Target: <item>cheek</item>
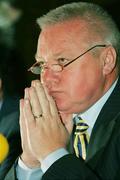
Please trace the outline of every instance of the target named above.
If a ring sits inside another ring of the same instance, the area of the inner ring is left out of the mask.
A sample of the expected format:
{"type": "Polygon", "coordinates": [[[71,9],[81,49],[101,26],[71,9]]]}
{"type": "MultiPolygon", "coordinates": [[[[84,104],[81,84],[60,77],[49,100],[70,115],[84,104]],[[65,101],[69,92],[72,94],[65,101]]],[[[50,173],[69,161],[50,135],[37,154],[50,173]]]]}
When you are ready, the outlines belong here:
{"type": "Polygon", "coordinates": [[[83,111],[86,109],[97,100],[102,91],[102,88],[101,88],[104,82],[103,83],[102,70],[101,72],[100,68],[94,68],[94,70],[91,69],[93,68],[84,68],[86,69],[77,70],[73,72],[67,71],[64,72],[61,77],[61,80],[58,86],[61,88],[62,88],[63,92],[61,95],[56,98],[56,102],[58,106],[58,109],[62,111],[72,112],[78,112],[83,111]]]}
{"type": "Polygon", "coordinates": [[[103,78],[102,76],[102,72],[100,68],[98,67],[90,67],[88,68],[84,67],[80,68],[80,69],[70,73],[72,75],[70,75],[66,73],[64,80],[64,84],[67,90],[70,97],[71,98],[73,99],[73,96],[75,99],[79,99],[90,98],[91,95],[92,97],[97,90],[97,88],[99,88],[103,78]]]}
{"type": "Polygon", "coordinates": [[[61,79],[62,79],[61,84],[62,82],[62,86],[63,86],[66,93],[69,97],[69,98],[73,98],[72,99],[76,96],[78,96],[79,93],[80,95],[80,88],[81,90],[83,85],[84,87],[84,78],[80,75],[81,73],[76,71],[74,72],[66,72],[61,79]]]}

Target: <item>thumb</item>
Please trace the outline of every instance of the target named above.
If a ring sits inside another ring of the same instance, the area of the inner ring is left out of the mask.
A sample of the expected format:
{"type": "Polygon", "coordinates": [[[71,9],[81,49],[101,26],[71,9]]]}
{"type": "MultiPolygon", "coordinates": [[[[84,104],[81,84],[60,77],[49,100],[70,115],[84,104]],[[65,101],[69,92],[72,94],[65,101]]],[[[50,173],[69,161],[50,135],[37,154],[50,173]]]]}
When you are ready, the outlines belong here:
{"type": "Polygon", "coordinates": [[[72,114],[68,114],[60,113],[61,118],[63,123],[68,131],[69,135],[70,134],[72,133],[73,125],[72,114]]]}

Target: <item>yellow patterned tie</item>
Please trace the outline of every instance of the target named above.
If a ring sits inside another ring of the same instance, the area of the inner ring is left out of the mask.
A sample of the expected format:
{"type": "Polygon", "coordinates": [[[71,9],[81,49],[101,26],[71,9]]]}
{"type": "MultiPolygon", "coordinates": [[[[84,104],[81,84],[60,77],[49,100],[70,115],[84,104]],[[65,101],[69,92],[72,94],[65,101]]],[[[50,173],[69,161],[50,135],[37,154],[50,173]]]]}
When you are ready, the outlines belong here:
{"type": "Polygon", "coordinates": [[[83,120],[79,117],[77,117],[79,120],[76,126],[76,128],[74,134],[74,141],[73,145],[74,143],[74,148],[76,156],[79,157],[81,156],[83,159],[86,159],[86,152],[89,141],[89,134],[88,136],[87,129],[90,127],[83,121],[85,120],[83,120]]]}

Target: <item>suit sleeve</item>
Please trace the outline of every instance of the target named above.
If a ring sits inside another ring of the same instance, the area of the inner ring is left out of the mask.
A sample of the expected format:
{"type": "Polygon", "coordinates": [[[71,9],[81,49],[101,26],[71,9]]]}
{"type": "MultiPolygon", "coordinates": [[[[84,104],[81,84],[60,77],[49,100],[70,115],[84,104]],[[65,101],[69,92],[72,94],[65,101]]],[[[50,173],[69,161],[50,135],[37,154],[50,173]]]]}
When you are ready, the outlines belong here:
{"type": "Polygon", "coordinates": [[[74,155],[70,154],[63,157],[58,160],[51,166],[50,167],[43,176],[42,180],[74,180],[90,180],[88,179],[100,180],[100,179],[89,167],[82,158],[78,158],[74,155]]]}

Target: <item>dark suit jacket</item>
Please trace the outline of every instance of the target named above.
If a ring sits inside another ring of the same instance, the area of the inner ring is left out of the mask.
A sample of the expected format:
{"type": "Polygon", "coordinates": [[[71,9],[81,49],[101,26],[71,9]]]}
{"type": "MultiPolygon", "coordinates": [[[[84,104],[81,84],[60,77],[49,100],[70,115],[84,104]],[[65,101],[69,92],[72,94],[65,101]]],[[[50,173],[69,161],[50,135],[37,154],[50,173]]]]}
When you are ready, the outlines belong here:
{"type": "Polygon", "coordinates": [[[7,139],[9,143],[10,148],[9,149],[9,153],[7,157],[0,166],[0,180],[3,180],[9,169],[10,169],[18,155],[21,153],[21,147],[19,127],[19,101],[18,97],[14,96],[12,97],[5,97],[0,111],[0,133],[2,133],[7,139]]]}
{"type": "Polygon", "coordinates": [[[45,180],[91,180],[89,179],[96,180],[120,180],[120,78],[118,82],[118,83],[110,97],[107,101],[102,109],[96,122],[92,132],[88,149],[86,161],[84,161],[81,159],[76,158],[74,154],[70,154],[63,157],[55,162],[47,171],[44,175],[42,179],[45,180]]]}

